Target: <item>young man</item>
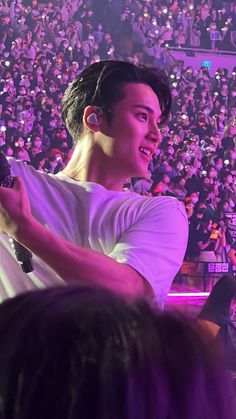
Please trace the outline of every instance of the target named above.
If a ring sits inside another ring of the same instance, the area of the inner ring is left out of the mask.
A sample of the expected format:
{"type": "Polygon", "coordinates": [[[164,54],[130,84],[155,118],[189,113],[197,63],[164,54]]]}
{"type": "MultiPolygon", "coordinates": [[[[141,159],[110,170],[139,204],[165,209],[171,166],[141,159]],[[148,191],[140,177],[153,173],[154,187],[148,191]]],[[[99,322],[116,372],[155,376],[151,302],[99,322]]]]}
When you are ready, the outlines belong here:
{"type": "Polygon", "coordinates": [[[186,249],[188,225],[184,207],[173,197],[153,198],[122,190],[127,177],[141,177],[146,175],[150,161],[159,143],[159,126],[168,116],[171,105],[171,95],[165,75],[153,68],[137,67],[127,62],[103,61],[92,65],[81,73],[80,77],[69,86],[63,98],[62,111],[67,127],[75,142],[73,156],[64,171],[56,175],[47,175],[11,159],[12,174],[22,177],[15,179],[13,189],[0,188],[0,229],[14,237],[34,253],[35,271],[29,275],[23,274],[15,261],[5,236],[1,235],[1,297],[13,295],[26,289],[55,285],[61,282],[82,280],[109,288],[120,294],[132,297],[144,295],[155,299],[158,305],[162,307],[172,281],[182,262],[186,249]]]}

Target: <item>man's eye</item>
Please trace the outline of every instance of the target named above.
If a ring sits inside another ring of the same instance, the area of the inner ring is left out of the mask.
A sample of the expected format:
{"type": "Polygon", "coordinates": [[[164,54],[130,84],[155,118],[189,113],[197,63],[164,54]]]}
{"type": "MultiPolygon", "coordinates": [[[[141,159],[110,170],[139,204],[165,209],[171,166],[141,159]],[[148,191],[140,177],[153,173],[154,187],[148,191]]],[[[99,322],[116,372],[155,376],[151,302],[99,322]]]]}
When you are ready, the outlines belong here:
{"type": "Polygon", "coordinates": [[[140,119],[147,121],[147,114],[145,113],[140,113],[139,115],[140,119]]]}

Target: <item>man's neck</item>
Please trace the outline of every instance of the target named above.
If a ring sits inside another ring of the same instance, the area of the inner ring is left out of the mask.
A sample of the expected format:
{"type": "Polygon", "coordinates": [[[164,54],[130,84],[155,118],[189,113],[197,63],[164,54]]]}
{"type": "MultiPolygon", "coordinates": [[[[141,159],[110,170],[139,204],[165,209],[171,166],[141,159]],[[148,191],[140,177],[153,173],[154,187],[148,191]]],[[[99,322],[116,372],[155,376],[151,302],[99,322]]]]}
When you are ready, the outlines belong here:
{"type": "Polygon", "coordinates": [[[114,173],[114,169],[111,164],[110,158],[105,155],[101,149],[88,142],[85,147],[77,144],[71,158],[69,162],[63,171],[64,174],[76,180],[83,182],[93,182],[101,185],[105,187],[106,189],[116,191],[122,191],[125,181],[125,177],[121,177],[116,173],[114,173]]]}

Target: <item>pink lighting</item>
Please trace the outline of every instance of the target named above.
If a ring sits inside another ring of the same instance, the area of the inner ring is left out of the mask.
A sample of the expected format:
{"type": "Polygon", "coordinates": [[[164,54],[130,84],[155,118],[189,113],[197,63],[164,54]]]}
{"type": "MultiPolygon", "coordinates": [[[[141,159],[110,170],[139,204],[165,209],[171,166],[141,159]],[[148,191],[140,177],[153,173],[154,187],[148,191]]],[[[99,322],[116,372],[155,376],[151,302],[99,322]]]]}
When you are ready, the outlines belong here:
{"type": "Polygon", "coordinates": [[[209,292],[176,292],[170,293],[172,292],[168,293],[168,297],[206,297],[206,299],[209,295],[209,292]]]}

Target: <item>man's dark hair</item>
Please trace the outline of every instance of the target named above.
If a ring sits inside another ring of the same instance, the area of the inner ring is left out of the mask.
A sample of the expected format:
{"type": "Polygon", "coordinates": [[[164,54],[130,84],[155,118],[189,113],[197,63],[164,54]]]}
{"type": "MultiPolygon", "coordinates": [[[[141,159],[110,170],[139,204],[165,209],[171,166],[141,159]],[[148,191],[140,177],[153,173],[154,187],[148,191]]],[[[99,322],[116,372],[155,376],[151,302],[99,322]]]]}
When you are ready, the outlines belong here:
{"type": "Polygon", "coordinates": [[[127,62],[111,60],[112,61],[102,61],[94,63],[83,71],[78,78],[71,83],[65,92],[62,102],[62,115],[65,121],[67,127],[74,141],[76,142],[81,131],[82,127],[83,113],[86,106],[91,105],[99,107],[106,113],[113,104],[121,100],[123,96],[122,86],[127,83],[141,83],[149,85],[153,90],[157,96],[159,101],[162,114],[161,122],[165,121],[170,113],[171,105],[171,93],[168,80],[166,73],[154,67],[149,67],[142,65],[137,66],[127,62]]]}
{"type": "Polygon", "coordinates": [[[194,320],[170,313],[159,313],[142,300],[129,303],[112,293],[102,289],[79,285],[80,286],[64,286],[29,292],[3,302],[0,307],[0,419],[17,419],[154,419],[158,418],[169,419],[224,419],[233,417],[230,407],[230,378],[214,344],[202,332],[199,325],[194,320]]]}

